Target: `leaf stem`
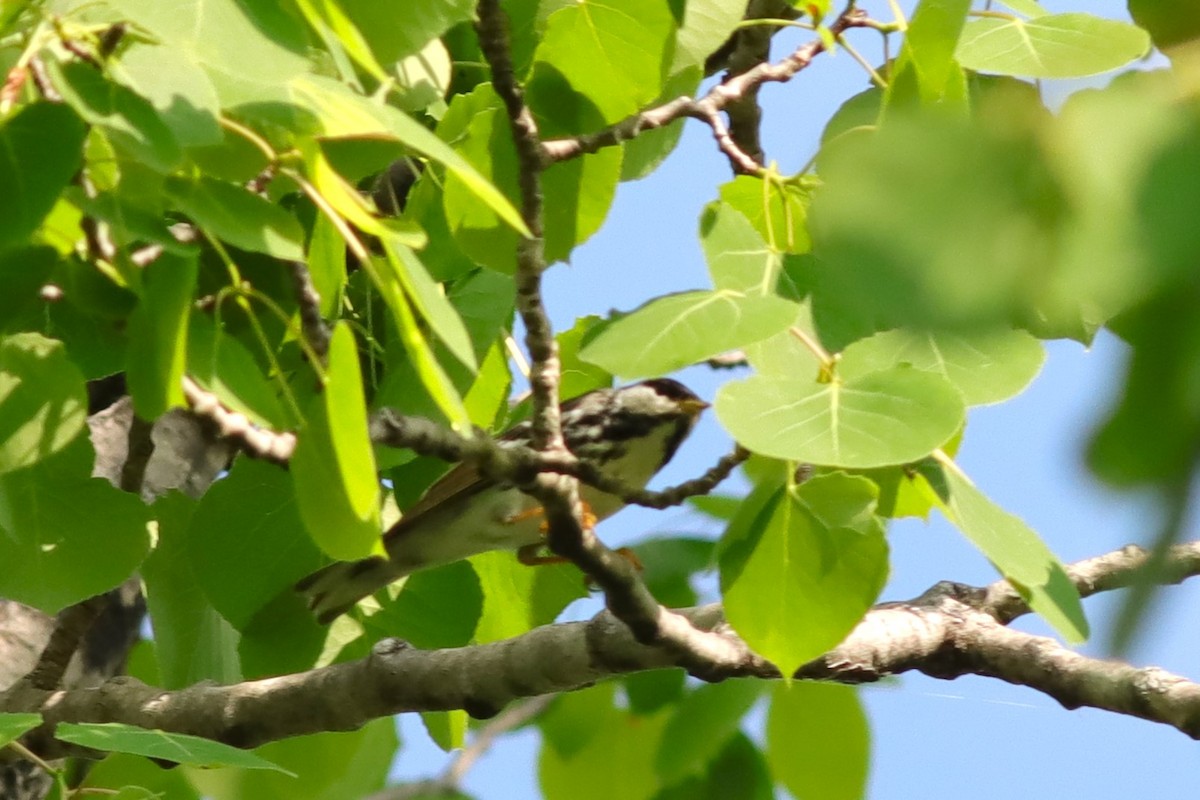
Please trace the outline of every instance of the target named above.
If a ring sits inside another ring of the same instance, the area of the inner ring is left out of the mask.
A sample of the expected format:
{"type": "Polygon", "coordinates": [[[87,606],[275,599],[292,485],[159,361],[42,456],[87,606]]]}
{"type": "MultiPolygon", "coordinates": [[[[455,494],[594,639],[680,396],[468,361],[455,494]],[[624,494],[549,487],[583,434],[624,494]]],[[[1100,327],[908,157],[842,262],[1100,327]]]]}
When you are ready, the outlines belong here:
{"type": "Polygon", "coordinates": [[[832,370],[836,362],[836,358],[829,353],[818,341],[805,331],[797,326],[793,326],[789,329],[789,333],[801,342],[819,361],[823,370],[832,370]]]}

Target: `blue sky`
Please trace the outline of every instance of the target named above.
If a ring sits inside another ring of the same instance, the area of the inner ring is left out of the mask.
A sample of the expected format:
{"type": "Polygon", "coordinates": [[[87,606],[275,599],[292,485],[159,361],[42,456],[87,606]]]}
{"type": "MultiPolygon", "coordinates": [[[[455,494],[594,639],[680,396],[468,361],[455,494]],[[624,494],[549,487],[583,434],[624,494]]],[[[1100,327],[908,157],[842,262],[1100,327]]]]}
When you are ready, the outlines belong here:
{"type": "MultiPolygon", "coordinates": [[[[1102,800],[1138,796],[1193,796],[1200,777],[1194,742],[1172,729],[1100,711],[1065,711],[1044,695],[994,680],[970,678],[949,682],[908,675],[881,686],[862,689],[875,741],[869,797],[899,800],[967,794],[975,800],[1062,796],[1102,800]]],[[[1103,334],[1090,350],[1071,342],[1050,343],[1043,373],[1023,395],[1003,405],[973,410],[959,461],[978,485],[1003,507],[1025,519],[1065,562],[1097,555],[1131,542],[1148,542],[1156,527],[1154,508],[1142,498],[1108,491],[1090,476],[1082,460],[1083,444],[1115,397],[1126,353],[1117,339],[1103,334]]],[[[660,293],[707,286],[707,274],[696,234],[700,210],[731,175],[707,128],[689,121],[680,147],[652,177],[621,186],[608,221],[596,237],[578,249],[571,265],[553,268],[546,276],[546,301],[557,328],[569,327],[579,315],[631,308],[660,293]]],[[[868,86],[866,76],[845,53],[821,57],[791,84],[763,88],[765,150],[787,174],[810,158],[823,124],[844,99],[868,86]]],[[[941,579],[984,585],[997,577],[987,561],[949,525],[937,517],[929,525],[908,520],[890,527],[894,569],[883,599],[910,599],[941,579]]],[[[1200,584],[1166,589],[1147,620],[1148,632],[1130,658],[1137,665],[1153,664],[1187,676],[1200,677],[1200,646],[1193,633],[1200,611],[1200,584]]],[[[465,788],[483,800],[536,797],[536,733],[526,732],[503,741],[469,772],[465,788]]],[[[655,532],[717,532],[699,516],[683,510],[659,512],[630,508],[600,526],[600,534],[613,546],[633,542],[655,532]]],[[[728,449],[729,440],[710,415],[655,484],[665,485],[700,473],[728,449]]],[[[428,742],[415,715],[401,720],[406,746],[396,770],[398,777],[423,777],[441,771],[448,757],[428,742]]],[[[1120,596],[1102,596],[1085,601],[1095,634],[1085,653],[1100,655],[1120,596]]],[[[1109,0],[1044,2],[1052,10],[1082,10],[1112,18],[1128,18],[1123,4],[1109,0]]],[[[693,367],[678,376],[708,399],[729,375],[693,367]]],[[[1046,85],[1051,102],[1086,84],[1046,85]]],[[[1017,626],[1038,633],[1049,633],[1036,619],[1026,618],[1017,626]]],[[[873,61],[873,36],[854,38],[873,61]]],[[[868,11],[885,17],[885,2],[864,2],[868,11]]],[[[577,616],[595,612],[595,602],[570,609],[577,616]]],[[[798,38],[781,36],[777,47],[793,47],[798,38]]],[[[1103,86],[1111,75],[1085,83],[1103,86]]]]}

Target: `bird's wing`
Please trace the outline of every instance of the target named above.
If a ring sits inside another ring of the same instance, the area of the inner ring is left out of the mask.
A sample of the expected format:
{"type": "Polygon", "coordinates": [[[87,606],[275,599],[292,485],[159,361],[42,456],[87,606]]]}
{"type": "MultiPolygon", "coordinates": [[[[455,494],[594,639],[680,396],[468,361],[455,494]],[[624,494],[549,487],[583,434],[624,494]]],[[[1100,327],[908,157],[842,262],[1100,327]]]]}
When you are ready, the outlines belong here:
{"type": "Polygon", "coordinates": [[[401,534],[427,512],[457,497],[475,493],[493,483],[489,480],[483,477],[474,466],[461,462],[433,484],[412,507],[405,511],[401,520],[384,534],[385,540],[401,534]]]}

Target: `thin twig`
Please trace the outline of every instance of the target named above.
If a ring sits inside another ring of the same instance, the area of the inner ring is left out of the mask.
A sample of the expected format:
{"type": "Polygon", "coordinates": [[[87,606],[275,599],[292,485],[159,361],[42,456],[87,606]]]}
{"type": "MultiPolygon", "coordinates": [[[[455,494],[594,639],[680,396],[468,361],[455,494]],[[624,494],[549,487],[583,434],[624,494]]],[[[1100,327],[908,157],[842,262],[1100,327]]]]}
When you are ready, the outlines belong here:
{"type": "Polygon", "coordinates": [[[491,69],[493,86],[506,107],[518,161],[522,218],[532,235],[517,244],[516,305],[526,329],[525,341],[531,360],[530,381],[533,404],[533,444],[538,450],[560,450],[566,448],[561,431],[558,390],[561,369],[555,336],[541,296],[541,275],[547,266],[544,253],[543,202],[541,175],[546,163],[539,133],[531,111],[525,103],[523,90],[515,78],[508,41],[507,18],[497,0],[481,0],[478,7],[477,33],[481,49],[491,69]]]}
{"type": "Polygon", "coordinates": [[[302,335],[314,353],[324,360],[328,352],[332,332],[321,315],[320,304],[320,297],[314,286],[307,265],[300,261],[289,261],[288,263],[299,308],[299,313],[302,335]]]}

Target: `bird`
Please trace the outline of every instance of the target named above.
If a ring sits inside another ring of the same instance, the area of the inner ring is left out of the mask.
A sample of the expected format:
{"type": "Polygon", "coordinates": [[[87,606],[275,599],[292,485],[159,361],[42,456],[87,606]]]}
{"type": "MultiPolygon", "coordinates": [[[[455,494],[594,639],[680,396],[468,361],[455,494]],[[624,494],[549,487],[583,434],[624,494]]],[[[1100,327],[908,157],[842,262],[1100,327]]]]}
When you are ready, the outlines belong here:
{"type": "MultiPolygon", "coordinates": [[[[436,482],[383,536],[385,554],[327,565],[295,584],[320,624],[328,624],[374,592],[419,570],[450,563],[490,550],[516,549],[527,564],[546,560],[528,556],[544,543],[546,526],[538,501],[513,485],[490,480],[469,463],[461,463],[436,482]]],[[[656,378],[617,388],[598,388],[561,404],[561,422],[565,445],[575,456],[628,487],[640,490],[673,456],[708,404],[680,382],[667,378],[656,378]]],[[[580,487],[586,522],[591,525],[621,510],[626,501],[587,485],[580,487]]],[[[531,445],[532,424],[525,420],[499,436],[500,446],[531,445]]]]}

